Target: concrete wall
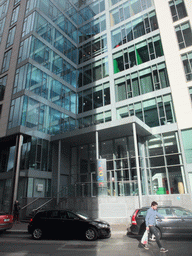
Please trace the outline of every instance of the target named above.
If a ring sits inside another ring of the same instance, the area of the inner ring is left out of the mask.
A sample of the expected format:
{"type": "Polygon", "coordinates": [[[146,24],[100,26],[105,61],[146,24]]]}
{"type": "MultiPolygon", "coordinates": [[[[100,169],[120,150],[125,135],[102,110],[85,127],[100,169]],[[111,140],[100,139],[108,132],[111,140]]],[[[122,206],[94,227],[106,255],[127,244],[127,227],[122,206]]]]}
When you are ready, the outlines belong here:
{"type": "MultiPolygon", "coordinates": [[[[64,200],[60,203],[59,207],[64,209],[65,208],[82,212],[87,214],[92,217],[97,218],[108,221],[111,224],[120,224],[118,223],[124,224],[128,226],[131,221],[131,217],[135,209],[139,207],[139,201],[137,195],[132,197],[100,197],[96,198],[96,197],[89,198],[83,197],[85,198],[69,198],[64,200]]],[[[192,210],[192,206],[191,197],[189,194],[175,194],[171,195],[160,195],[142,196],[142,206],[150,206],[152,201],[157,201],[159,205],[175,206],[179,206],[190,209],[192,210]]]]}
{"type": "Polygon", "coordinates": [[[99,214],[99,209],[98,198],[96,197],[72,197],[74,198],[70,198],[66,199],[67,198],[61,199],[60,205],[59,203],[58,208],[63,209],[68,209],[84,213],[94,218],[98,218],[99,217],[98,212],[99,214]]]}
{"type": "Polygon", "coordinates": [[[186,79],[182,61],[181,58],[181,54],[188,52],[192,50],[192,46],[179,50],[179,47],[175,30],[175,26],[183,23],[189,21],[190,23],[192,18],[191,5],[191,1],[185,1],[188,14],[188,16],[178,21],[173,23],[172,19],[169,5],[167,0],[154,0],[158,21],[162,43],[163,45],[164,54],[166,62],[172,95],[176,116],[178,127],[180,129],[192,128],[192,117],[191,119],[192,114],[191,101],[189,94],[188,87],[192,86],[192,82],[186,82],[186,79]]]}

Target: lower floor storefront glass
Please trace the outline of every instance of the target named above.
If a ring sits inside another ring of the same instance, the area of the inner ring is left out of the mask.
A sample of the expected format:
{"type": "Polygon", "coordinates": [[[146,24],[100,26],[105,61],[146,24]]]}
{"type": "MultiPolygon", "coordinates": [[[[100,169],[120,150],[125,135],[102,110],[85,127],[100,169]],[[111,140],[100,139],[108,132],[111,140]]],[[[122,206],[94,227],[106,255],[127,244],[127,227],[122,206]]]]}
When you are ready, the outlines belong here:
{"type": "MultiPolygon", "coordinates": [[[[119,138],[100,142],[99,149],[99,157],[102,159],[106,159],[106,183],[102,190],[98,193],[98,189],[96,164],[93,165],[93,157],[89,150],[90,146],[91,145],[83,146],[85,151],[78,156],[80,165],[78,169],[82,171],[76,176],[79,176],[78,181],[78,187],[82,187],[77,191],[83,191],[84,196],[135,196],[139,196],[138,179],[138,172],[140,172],[141,186],[141,191],[142,195],[181,194],[187,193],[182,155],[178,134],[176,131],[143,138],[138,138],[139,158],[138,156],[139,166],[136,166],[136,157],[133,140],[133,136],[119,138]],[[87,164],[81,164],[85,162],[87,164]]],[[[73,165],[73,159],[71,159],[73,165]]]]}
{"type": "Polygon", "coordinates": [[[11,207],[11,203],[12,199],[11,201],[12,193],[12,180],[10,179],[6,179],[8,180],[0,180],[0,210],[2,211],[9,212],[11,207]]]}

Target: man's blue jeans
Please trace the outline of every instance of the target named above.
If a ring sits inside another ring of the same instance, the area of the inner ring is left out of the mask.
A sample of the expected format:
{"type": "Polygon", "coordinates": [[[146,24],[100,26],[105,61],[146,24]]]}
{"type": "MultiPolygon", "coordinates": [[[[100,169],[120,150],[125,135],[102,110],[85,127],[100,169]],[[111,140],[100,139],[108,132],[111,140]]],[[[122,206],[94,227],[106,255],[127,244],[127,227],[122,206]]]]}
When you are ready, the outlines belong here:
{"type": "Polygon", "coordinates": [[[156,238],[156,242],[159,248],[162,248],[162,246],[160,242],[160,240],[157,229],[155,226],[149,226],[149,230],[151,234],[154,234],[156,238]]]}

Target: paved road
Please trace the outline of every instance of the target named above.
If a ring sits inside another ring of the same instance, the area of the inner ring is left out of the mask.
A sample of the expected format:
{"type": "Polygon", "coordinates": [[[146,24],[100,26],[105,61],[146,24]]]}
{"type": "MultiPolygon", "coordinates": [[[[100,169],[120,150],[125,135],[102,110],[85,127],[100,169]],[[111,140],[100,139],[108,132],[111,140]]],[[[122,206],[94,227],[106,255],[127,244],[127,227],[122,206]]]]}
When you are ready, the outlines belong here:
{"type": "MultiPolygon", "coordinates": [[[[7,232],[0,235],[0,256],[127,256],[161,256],[165,254],[161,253],[160,253],[155,242],[151,242],[149,245],[150,249],[149,251],[138,247],[139,243],[138,238],[132,236],[128,236],[120,232],[112,235],[111,239],[103,239],[92,242],[83,241],[79,240],[56,240],[50,239],[37,241],[33,240],[29,234],[25,233],[15,233],[7,232]]],[[[169,249],[169,252],[165,255],[170,256],[192,256],[192,239],[178,239],[171,239],[161,240],[164,246],[169,249]]]]}

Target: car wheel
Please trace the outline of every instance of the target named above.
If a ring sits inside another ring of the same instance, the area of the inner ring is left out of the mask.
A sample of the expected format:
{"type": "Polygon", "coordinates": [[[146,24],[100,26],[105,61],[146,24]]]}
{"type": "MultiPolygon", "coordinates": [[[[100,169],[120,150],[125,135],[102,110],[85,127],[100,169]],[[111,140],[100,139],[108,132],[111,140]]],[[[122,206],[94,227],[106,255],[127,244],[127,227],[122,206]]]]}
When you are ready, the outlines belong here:
{"type": "Polygon", "coordinates": [[[93,241],[97,239],[98,235],[96,229],[92,227],[90,227],[86,230],[85,235],[85,239],[89,241],[93,241]]]}
{"type": "Polygon", "coordinates": [[[33,231],[32,235],[34,239],[38,240],[42,238],[43,234],[42,230],[39,228],[35,228],[33,231]]]}
{"type": "Polygon", "coordinates": [[[157,228],[157,233],[160,240],[162,237],[162,235],[160,229],[157,228]]]}

